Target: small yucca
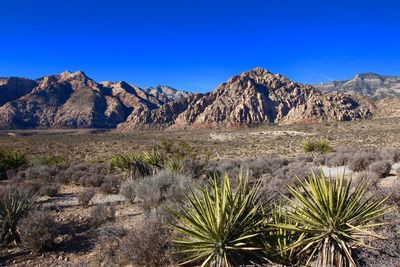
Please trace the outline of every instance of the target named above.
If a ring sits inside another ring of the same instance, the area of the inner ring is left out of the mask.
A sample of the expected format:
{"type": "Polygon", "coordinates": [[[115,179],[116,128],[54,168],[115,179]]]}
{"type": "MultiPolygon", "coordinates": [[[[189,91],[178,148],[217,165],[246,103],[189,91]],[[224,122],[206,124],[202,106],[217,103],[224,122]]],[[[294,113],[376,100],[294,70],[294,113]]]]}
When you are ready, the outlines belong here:
{"type": "Polygon", "coordinates": [[[3,246],[12,242],[18,245],[21,241],[17,229],[17,225],[20,219],[27,214],[27,213],[33,206],[35,202],[35,196],[33,192],[29,190],[21,188],[15,187],[5,187],[0,190],[0,241],[3,246]]]}

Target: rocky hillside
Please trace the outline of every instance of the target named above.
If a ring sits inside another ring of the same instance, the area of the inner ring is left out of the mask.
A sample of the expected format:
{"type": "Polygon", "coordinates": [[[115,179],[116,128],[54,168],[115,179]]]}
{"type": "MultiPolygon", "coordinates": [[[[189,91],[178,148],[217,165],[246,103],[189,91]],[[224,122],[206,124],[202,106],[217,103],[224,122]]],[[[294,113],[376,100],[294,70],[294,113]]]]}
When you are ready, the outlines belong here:
{"type": "Polygon", "coordinates": [[[1,79],[0,88],[0,128],[4,129],[15,128],[89,128],[112,128],[125,121],[133,111],[142,111],[155,109],[161,105],[173,100],[173,96],[161,100],[152,94],[125,82],[109,82],[97,83],[81,72],[72,73],[67,71],[59,75],[46,76],[36,81],[21,79],[1,79]]]}
{"type": "Polygon", "coordinates": [[[8,102],[18,99],[18,98],[31,92],[38,84],[38,82],[33,80],[25,79],[26,78],[9,77],[11,78],[0,78],[0,106],[1,106],[8,102]]]}
{"type": "Polygon", "coordinates": [[[150,87],[146,89],[145,88],[145,92],[153,96],[160,101],[161,105],[165,104],[169,102],[177,101],[187,97],[191,95],[192,93],[186,91],[180,90],[175,89],[171,87],[163,85],[159,85],[155,87],[150,87]]]}
{"type": "Polygon", "coordinates": [[[353,79],[342,81],[334,81],[327,83],[312,85],[316,88],[322,91],[337,91],[352,94],[360,94],[373,99],[381,99],[389,97],[400,97],[400,77],[396,76],[386,76],[380,75],[373,73],[367,73],[356,75],[353,79]]]}
{"type": "Polygon", "coordinates": [[[256,125],[270,123],[294,123],[315,122],[323,120],[330,120],[347,121],[371,117],[370,107],[368,103],[338,92],[330,93],[322,93],[310,86],[296,83],[279,74],[273,74],[262,68],[255,68],[232,78],[226,83],[221,84],[218,88],[211,93],[203,95],[194,95],[176,102],[168,103],[161,107],[153,110],[141,110],[133,112],[129,117],[126,123],[119,125],[119,130],[128,130],[148,128],[206,128],[222,126],[227,127],[234,127],[244,125],[256,125]]]}

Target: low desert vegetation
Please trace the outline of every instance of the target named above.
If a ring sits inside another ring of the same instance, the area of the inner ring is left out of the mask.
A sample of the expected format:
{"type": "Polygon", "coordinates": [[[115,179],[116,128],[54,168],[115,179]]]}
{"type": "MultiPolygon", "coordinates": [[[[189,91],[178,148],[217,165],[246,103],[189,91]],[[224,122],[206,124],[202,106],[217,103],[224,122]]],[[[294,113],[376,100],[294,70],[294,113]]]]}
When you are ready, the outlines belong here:
{"type": "MultiPolygon", "coordinates": [[[[39,255],[45,255],[44,259],[92,255],[91,264],[114,266],[175,266],[180,263],[186,266],[238,266],[255,264],[267,266],[273,264],[284,266],[380,266],[386,262],[396,264],[400,259],[398,235],[400,189],[395,168],[400,159],[400,153],[395,149],[376,150],[372,149],[337,148],[324,141],[331,149],[316,149],[291,157],[274,154],[242,159],[212,159],[186,142],[163,140],[149,148],[116,154],[103,162],[75,162],[56,157],[32,157],[26,153],[24,162],[7,169],[7,179],[0,183],[0,213],[1,239],[0,260],[19,256],[21,251],[39,255]],[[352,174],[326,175],[324,168],[330,172],[340,167],[348,170],[352,174]]],[[[35,264],[50,265],[57,262],[40,262],[37,256],[35,264]]]]}

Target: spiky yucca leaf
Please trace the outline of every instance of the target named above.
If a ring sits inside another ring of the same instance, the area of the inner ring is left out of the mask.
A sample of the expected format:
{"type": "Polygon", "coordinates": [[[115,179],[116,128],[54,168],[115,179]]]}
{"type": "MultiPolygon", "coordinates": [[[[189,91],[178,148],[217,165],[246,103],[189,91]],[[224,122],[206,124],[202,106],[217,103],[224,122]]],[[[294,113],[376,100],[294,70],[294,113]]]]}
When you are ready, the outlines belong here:
{"type": "Polygon", "coordinates": [[[302,248],[301,252],[312,251],[309,261],[318,252],[317,266],[357,266],[353,257],[352,248],[355,246],[368,247],[362,240],[367,237],[380,237],[371,230],[383,224],[373,222],[390,211],[384,204],[388,197],[375,200],[373,197],[367,197],[368,182],[362,181],[355,187],[354,191],[351,190],[351,180],[345,181],[344,176],[336,177],[333,181],[329,176],[328,178],[321,172],[320,176],[314,173],[304,180],[298,179],[300,184],[300,188],[289,187],[292,197],[287,214],[289,219],[295,221],[298,225],[286,224],[276,224],[275,226],[283,229],[292,230],[304,234],[304,237],[300,239],[288,247],[288,249],[298,248],[302,248]]]}
{"type": "Polygon", "coordinates": [[[179,252],[186,256],[182,264],[201,262],[201,266],[237,266],[248,261],[264,261],[264,256],[261,242],[258,242],[261,236],[262,230],[264,211],[263,203],[260,200],[260,184],[249,186],[248,176],[243,177],[239,174],[237,190],[233,190],[229,181],[229,177],[225,174],[220,184],[214,177],[211,188],[200,188],[198,194],[192,192],[187,198],[187,206],[182,207],[181,211],[172,211],[178,222],[173,226],[181,237],[174,240],[174,244],[179,248],[179,252]]]}
{"type": "Polygon", "coordinates": [[[271,216],[265,219],[269,221],[266,223],[273,226],[266,231],[263,239],[266,252],[268,252],[269,256],[269,260],[275,263],[280,264],[291,266],[295,264],[297,254],[300,250],[300,248],[292,248],[288,249],[289,246],[304,237],[304,234],[291,230],[283,228],[275,227],[275,225],[282,224],[288,224],[297,226],[297,223],[286,216],[286,211],[284,207],[280,205],[275,205],[272,209],[271,216]]]}
{"type": "Polygon", "coordinates": [[[17,244],[20,243],[20,239],[19,235],[17,231],[17,225],[20,219],[33,207],[35,200],[35,195],[32,191],[20,188],[14,187],[5,187],[0,190],[0,242],[4,245],[13,242],[17,244]]]}

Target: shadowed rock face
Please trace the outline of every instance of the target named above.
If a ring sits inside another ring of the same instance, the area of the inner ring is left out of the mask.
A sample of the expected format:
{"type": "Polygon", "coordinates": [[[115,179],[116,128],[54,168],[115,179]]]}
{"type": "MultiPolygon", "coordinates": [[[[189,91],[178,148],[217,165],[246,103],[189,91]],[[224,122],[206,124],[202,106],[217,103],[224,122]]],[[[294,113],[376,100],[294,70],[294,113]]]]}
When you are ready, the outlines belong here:
{"type": "Polygon", "coordinates": [[[8,102],[18,99],[18,98],[31,92],[38,84],[38,82],[33,80],[25,79],[26,78],[9,77],[11,78],[0,78],[0,106],[1,106],[8,102]]]}
{"type": "Polygon", "coordinates": [[[59,75],[46,76],[36,81],[16,78],[0,79],[0,98],[3,104],[0,108],[0,128],[6,129],[13,128],[109,128],[115,127],[120,123],[124,122],[133,111],[143,111],[157,108],[162,104],[171,100],[161,100],[137,87],[124,82],[111,82],[97,83],[81,72],[72,73],[67,71],[59,75]]]}
{"type": "Polygon", "coordinates": [[[267,123],[301,123],[305,121],[338,120],[355,120],[370,117],[371,113],[368,105],[357,99],[337,92],[333,93],[322,93],[310,86],[293,82],[279,74],[273,74],[262,68],[257,68],[233,77],[226,83],[221,84],[214,92],[203,95],[194,95],[180,101],[168,103],[160,108],[152,110],[142,110],[131,114],[126,123],[120,124],[119,129],[124,130],[150,128],[206,128],[222,126],[227,127],[234,127],[244,125],[257,125],[267,123]]]}
{"type": "Polygon", "coordinates": [[[353,79],[341,81],[333,81],[328,83],[313,85],[316,88],[322,91],[337,91],[352,94],[360,94],[373,99],[381,99],[390,97],[400,97],[400,77],[394,76],[385,76],[372,73],[357,74],[353,79]]]}

